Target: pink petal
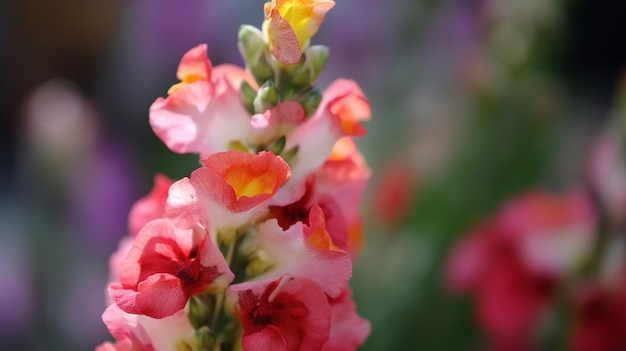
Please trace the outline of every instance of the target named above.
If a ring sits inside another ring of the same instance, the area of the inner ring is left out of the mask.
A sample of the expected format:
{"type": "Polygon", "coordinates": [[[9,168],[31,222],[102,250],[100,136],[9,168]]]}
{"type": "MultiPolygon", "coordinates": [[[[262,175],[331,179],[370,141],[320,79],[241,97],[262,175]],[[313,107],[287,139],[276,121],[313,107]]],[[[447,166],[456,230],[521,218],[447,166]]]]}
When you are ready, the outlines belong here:
{"type": "Polygon", "coordinates": [[[313,280],[323,287],[329,296],[338,296],[350,279],[352,272],[352,260],[347,252],[335,250],[325,250],[310,246],[306,241],[304,225],[300,222],[295,224],[285,231],[279,226],[276,219],[271,219],[259,225],[258,241],[259,245],[274,261],[274,268],[258,279],[264,279],[273,278],[288,274],[295,277],[303,277],[313,280]]]}
{"type": "Polygon", "coordinates": [[[194,76],[200,79],[207,81],[211,80],[211,62],[209,61],[206,44],[200,44],[185,53],[178,67],[177,76],[181,81],[185,81],[187,77],[194,76]]]}
{"type": "Polygon", "coordinates": [[[331,315],[331,330],[330,339],[324,346],[322,351],[354,351],[365,342],[371,331],[371,326],[369,322],[358,315],[356,311],[356,306],[351,297],[352,294],[350,289],[347,286],[343,293],[337,299],[330,299],[331,315]]]}
{"type": "Polygon", "coordinates": [[[181,281],[178,277],[167,274],[154,274],[143,281],[139,283],[135,302],[139,310],[145,315],[158,319],[170,316],[183,309],[186,304],[188,299],[181,286],[181,281]]]}
{"type": "Polygon", "coordinates": [[[296,128],[291,135],[288,136],[286,141],[285,150],[289,150],[298,146],[298,151],[294,159],[290,162],[291,168],[291,178],[283,188],[277,193],[272,202],[277,205],[287,205],[296,201],[301,198],[305,191],[305,187],[306,177],[323,164],[330,155],[336,141],[340,139],[343,135],[341,127],[341,122],[338,117],[333,115],[326,109],[318,114],[317,114],[296,128]]]}
{"type": "Polygon", "coordinates": [[[208,125],[211,115],[210,106],[214,89],[210,83],[205,81],[198,81],[181,88],[167,98],[159,98],[150,106],[150,125],[155,133],[167,146],[171,151],[179,153],[200,153],[206,149],[208,125]]]}
{"type": "Polygon", "coordinates": [[[285,64],[295,64],[300,61],[302,54],[301,48],[295,33],[289,23],[284,19],[280,15],[278,8],[271,9],[269,16],[269,26],[268,31],[271,52],[277,60],[285,64]]]}

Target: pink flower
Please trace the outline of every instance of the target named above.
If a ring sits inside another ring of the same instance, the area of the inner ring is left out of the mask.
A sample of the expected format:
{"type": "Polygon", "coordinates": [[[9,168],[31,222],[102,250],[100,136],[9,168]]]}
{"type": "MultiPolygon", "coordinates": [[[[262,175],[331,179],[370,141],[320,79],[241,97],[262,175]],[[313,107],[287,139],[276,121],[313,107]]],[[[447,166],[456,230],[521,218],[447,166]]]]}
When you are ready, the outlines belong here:
{"type": "Polygon", "coordinates": [[[323,211],[326,223],[326,228],[334,244],[343,250],[356,253],[360,247],[361,239],[359,206],[370,172],[351,138],[345,136],[336,143],[328,160],[313,174],[308,177],[305,186],[306,191],[300,200],[286,206],[270,206],[271,216],[277,219],[280,226],[285,230],[294,224],[300,221],[308,225],[308,214],[314,204],[319,205],[323,211]]]}
{"type": "Polygon", "coordinates": [[[309,351],[320,350],[329,338],[331,322],[331,313],[328,300],[322,288],[315,282],[307,278],[283,276],[275,280],[251,282],[233,285],[227,291],[229,304],[235,313],[241,324],[244,331],[242,343],[244,350],[309,351]]]}
{"type": "Polygon", "coordinates": [[[355,302],[351,299],[352,292],[347,286],[340,296],[329,300],[331,311],[331,323],[330,340],[323,346],[322,351],[354,351],[365,341],[370,333],[371,329],[370,323],[357,315],[355,302]]]}
{"type": "Polygon", "coordinates": [[[305,277],[318,283],[330,297],[335,297],[339,296],[350,279],[352,272],[352,262],[349,254],[337,248],[333,243],[325,227],[324,215],[320,206],[314,205],[311,209],[309,216],[309,225],[305,225],[301,222],[296,223],[286,230],[281,229],[276,219],[270,219],[259,225],[259,231],[257,237],[259,247],[264,253],[268,260],[265,265],[271,268],[256,279],[273,279],[286,274],[295,277],[305,277]]]}
{"type": "Polygon", "coordinates": [[[174,181],[161,174],[157,174],[154,178],[154,185],[150,193],[136,202],[130,210],[129,219],[129,235],[134,236],[139,232],[144,225],[154,219],[163,218],[165,217],[165,205],[169,189],[169,188],[174,181]]]}
{"type": "Polygon", "coordinates": [[[162,318],[172,315],[184,308],[190,296],[216,289],[224,288],[234,277],[223,257],[206,232],[195,229],[177,229],[169,220],[159,219],[147,224],[138,234],[127,256],[122,260],[119,271],[120,282],[109,284],[109,293],[117,305],[127,313],[140,314],[156,318],[162,318]]]}
{"type": "Polygon", "coordinates": [[[293,64],[298,63],[302,55],[302,51],[308,44],[311,37],[315,35],[322,23],[327,12],[334,7],[335,3],[331,0],[273,0],[270,2],[266,3],[264,8],[266,17],[264,28],[267,34],[270,50],[277,60],[285,64],[293,64]]]}
{"type": "Polygon", "coordinates": [[[256,86],[253,79],[242,69],[232,65],[217,66],[214,70],[208,60],[206,43],[192,49],[185,54],[179,66],[178,75],[182,82],[171,87],[167,98],[158,98],[150,108],[150,123],[155,133],[172,151],[180,153],[199,153],[203,159],[214,152],[225,151],[233,140],[243,140],[250,132],[250,116],[240,98],[238,90],[242,80],[248,81],[251,85],[256,86]]]}
{"type": "Polygon", "coordinates": [[[306,178],[326,161],[330,157],[334,147],[338,140],[345,136],[360,136],[365,134],[365,130],[358,122],[369,119],[371,112],[369,104],[362,91],[354,81],[343,79],[339,79],[334,82],[324,91],[322,100],[314,115],[302,124],[291,133],[287,135],[285,149],[289,150],[298,146],[298,152],[290,163],[292,170],[292,177],[286,186],[273,198],[273,203],[277,205],[287,205],[296,201],[306,192],[305,186],[306,178]]]}
{"type": "Polygon", "coordinates": [[[457,292],[474,294],[476,298],[477,316],[481,325],[494,342],[496,349],[511,350],[524,350],[531,346],[533,332],[556,297],[557,287],[572,273],[576,266],[587,254],[592,239],[595,217],[589,202],[581,192],[573,191],[561,196],[553,196],[540,192],[532,192],[507,204],[494,218],[470,232],[453,250],[448,267],[447,278],[449,286],[457,292]]]}
{"type": "Polygon", "coordinates": [[[132,351],[136,350],[151,351],[175,351],[180,350],[180,346],[185,345],[192,345],[192,339],[195,332],[183,310],[179,311],[171,316],[159,319],[155,319],[147,316],[127,313],[123,311],[116,305],[112,304],[105,311],[102,316],[103,320],[110,332],[116,340],[116,343],[106,342],[96,347],[96,351],[132,351]]]}
{"type": "Polygon", "coordinates": [[[366,132],[365,128],[359,123],[371,119],[371,109],[368,101],[361,89],[355,81],[347,79],[337,79],[324,91],[323,98],[320,104],[320,109],[326,108],[334,115],[338,116],[341,121],[342,129],[345,135],[356,136],[364,136],[366,132]]]}
{"type": "Polygon", "coordinates": [[[166,208],[168,216],[175,219],[179,224],[189,227],[199,223],[205,226],[209,226],[212,233],[224,228],[236,228],[252,219],[257,214],[254,210],[269,202],[272,197],[290,176],[290,169],[286,162],[280,157],[270,152],[262,152],[257,155],[236,150],[228,151],[214,154],[203,160],[204,167],[198,169],[192,173],[190,178],[184,178],[178,181],[171,186],[166,208]]]}

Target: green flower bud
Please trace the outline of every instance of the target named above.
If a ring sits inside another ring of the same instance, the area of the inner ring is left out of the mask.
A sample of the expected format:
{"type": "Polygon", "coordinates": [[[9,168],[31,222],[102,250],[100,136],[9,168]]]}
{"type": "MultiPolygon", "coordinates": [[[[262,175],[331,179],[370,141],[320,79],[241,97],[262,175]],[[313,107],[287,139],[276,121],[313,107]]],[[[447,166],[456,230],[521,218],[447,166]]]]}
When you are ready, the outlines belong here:
{"type": "Polygon", "coordinates": [[[282,154],[281,155],[286,162],[291,166],[293,161],[294,161],[296,156],[297,156],[299,150],[299,146],[296,146],[289,150],[288,150],[282,154]]]}
{"type": "Polygon", "coordinates": [[[274,154],[279,155],[284,149],[286,142],[286,136],[282,136],[268,146],[267,146],[266,150],[269,151],[273,152],[274,154]]]}
{"type": "Polygon", "coordinates": [[[254,100],[256,97],[257,91],[255,91],[253,87],[244,79],[241,84],[240,89],[240,93],[243,101],[246,108],[250,113],[254,113],[254,100]]]}
{"type": "Polygon", "coordinates": [[[329,55],[329,48],[325,46],[321,45],[315,45],[309,47],[304,51],[304,55],[305,59],[304,65],[310,73],[309,79],[311,85],[315,82],[326,65],[328,61],[329,55]]]}
{"type": "Polygon", "coordinates": [[[193,351],[193,348],[184,341],[178,341],[180,342],[176,343],[175,348],[176,351],[193,351]]]}
{"type": "Polygon", "coordinates": [[[195,296],[189,299],[189,309],[187,313],[190,323],[196,330],[206,324],[209,319],[209,312],[207,307],[203,301],[197,296],[195,296]]]}
{"type": "Polygon", "coordinates": [[[321,45],[314,45],[305,49],[301,60],[296,65],[284,66],[285,71],[289,75],[291,83],[296,86],[303,87],[309,86],[314,84],[327,62],[329,57],[329,51],[328,47],[321,45]]]}
{"type": "Polygon", "coordinates": [[[322,94],[319,89],[313,87],[310,91],[305,94],[300,98],[298,100],[302,105],[304,109],[306,117],[310,116],[315,113],[322,99],[322,94]]]}
{"type": "Polygon", "coordinates": [[[194,350],[212,350],[216,343],[216,338],[214,334],[210,330],[208,326],[204,326],[197,330],[193,337],[194,350]]]}
{"type": "Polygon", "coordinates": [[[238,36],[239,40],[238,45],[240,52],[246,63],[248,69],[258,83],[261,84],[267,80],[273,78],[274,74],[273,68],[268,62],[267,58],[269,54],[269,49],[261,31],[256,27],[249,25],[241,25],[238,36]]]}
{"type": "Polygon", "coordinates": [[[259,89],[253,102],[254,108],[255,113],[262,113],[271,108],[276,106],[278,102],[278,92],[276,86],[272,80],[267,80],[259,89]]]}
{"type": "Polygon", "coordinates": [[[240,141],[238,140],[233,140],[235,141],[231,141],[228,145],[229,149],[239,150],[240,151],[249,152],[248,148],[240,141]]]}

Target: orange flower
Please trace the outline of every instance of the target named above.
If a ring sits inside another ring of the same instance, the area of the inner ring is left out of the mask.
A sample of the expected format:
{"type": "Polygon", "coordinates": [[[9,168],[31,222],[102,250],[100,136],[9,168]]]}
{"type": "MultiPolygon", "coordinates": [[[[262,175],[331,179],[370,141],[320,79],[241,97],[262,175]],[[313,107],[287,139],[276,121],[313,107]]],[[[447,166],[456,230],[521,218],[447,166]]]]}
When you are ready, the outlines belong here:
{"type": "Polygon", "coordinates": [[[266,3],[264,8],[266,17],[265,27],[271,51],[277,60],[285,64],[293,64],[298,63],[302,55],[302,50],[307,46],[310,39],[315,35],[324,19],[325,15],[336,3],[331,0],[274,0],[271,2],[266,3]]]}

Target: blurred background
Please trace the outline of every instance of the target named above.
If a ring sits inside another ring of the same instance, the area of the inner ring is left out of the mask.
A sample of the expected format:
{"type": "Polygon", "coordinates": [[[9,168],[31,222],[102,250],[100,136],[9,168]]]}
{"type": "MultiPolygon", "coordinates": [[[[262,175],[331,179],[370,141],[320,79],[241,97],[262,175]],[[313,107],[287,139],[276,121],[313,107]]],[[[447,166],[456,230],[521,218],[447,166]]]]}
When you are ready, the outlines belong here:
{"type": "MultiPolygon", "coordinates": [[[[360,314],[371,321],[373,332],[362,350],[479,350],[489,347],[491,335],[478,315],[473,294],[454,294],[446,286],[446,268],[454,247],[477,223],[495,216],[503,205],[535,188],[558,194],[578,186],[586,189],[596,211],[597,229],[609,216],[617,232],[626,213],[598,194],[607,193],[619,198],[626,187],[622,173],[594,183],[589,175],[621,169],[624,159],[619,155],[610,160],[610,171],[597,170],[592,156],[598,139],[609,134],[617,146],[624,137],[626,46],[622,44],[626,3],[618,1],[558,0],[397,0],[392,3],[373,0],[339,0],[312,43],[330,46],[331,58],[317,85],[324,87],[337,77],[355,78],[371,101],[374,118],[366,124],[368,135],[356,141],[374,173],[363,205],[367,244],[355,263],[352,285],[360,314]]],[[[206,41],[212,63],[244,64],[236,48],[239,24],[262,25],[262,0],[56,0],[20,0],[0,3],[0,83],[0,225],[0,348],[4,350],[87,350],[111,338],[101,320],[109,257],[127,230],[127,214],[134,201],[148,193],[157,171],[176,179],[186,176],[197,166],[197,155],[173,155],[153,134],[148,123],[148,107],[176,81],[175,70],[184,51],[206,41]]]]}

